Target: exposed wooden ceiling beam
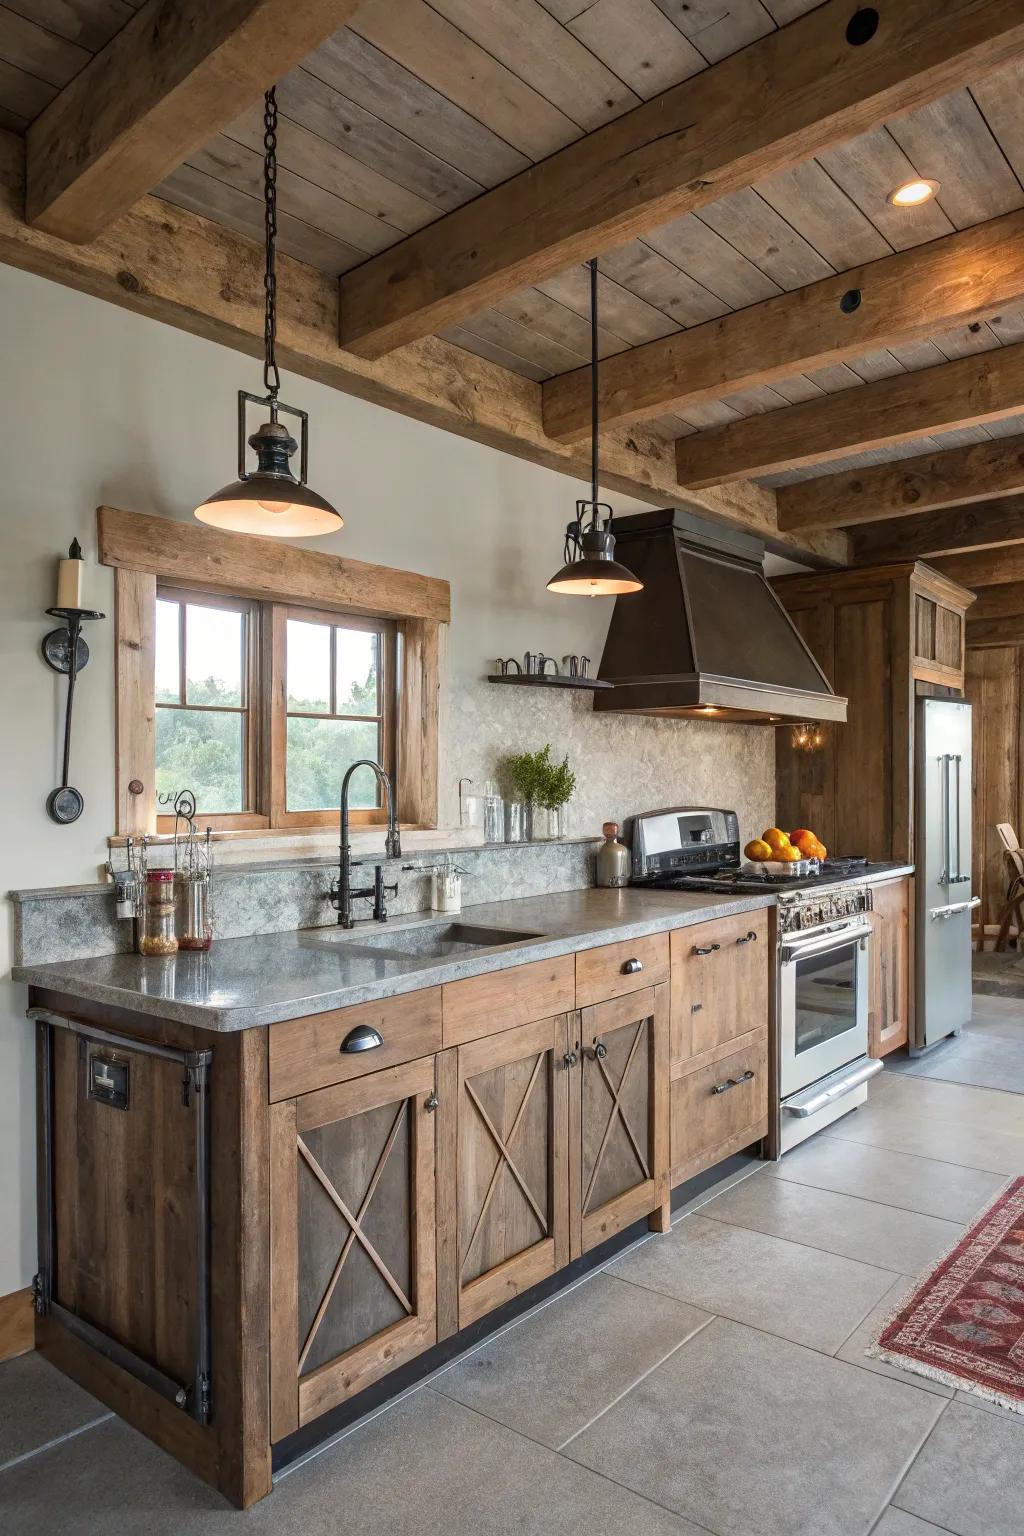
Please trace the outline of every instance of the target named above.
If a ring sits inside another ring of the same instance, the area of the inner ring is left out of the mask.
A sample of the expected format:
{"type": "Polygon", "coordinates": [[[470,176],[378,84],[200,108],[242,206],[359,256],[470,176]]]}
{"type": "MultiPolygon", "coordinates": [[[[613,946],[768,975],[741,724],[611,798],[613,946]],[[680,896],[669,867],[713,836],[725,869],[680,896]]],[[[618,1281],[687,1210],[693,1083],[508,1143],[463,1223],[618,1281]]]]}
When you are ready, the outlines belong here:
{"type": "Polygon", "coordinates": [[[969,590],[1024,581],[1024,543],[1015,543],[971,552],[933,558],[927,562],[969,590]]]}
{"type": "Polygon", "coordinates": [[[124,26],[30,125],[27,134],[28,176],[26,214],[31,224],[69,241],[88,242],[250,106],[260,95],[349,19],[360,0],[146,0],[124,26]]]}
{"type": "Polygon", "coordinates": [[[1014,495],[988,502],[941,509],[933,513],[903,517],[856,529],[852,533],[854,564],[872,565],[904,560],[927,559],[937,555],[959,553],[1024,541],[1024,495],[1014,495]]]}
{"type": "Polygon", "coordinates": [[[969,622],[991,621],[1013,616],[1024,616],[1024,580],[983,589],[968,613],[969,622]]]}
{"type": "Polygon", "coordinates": [[[779,526],[790,531],[840,526],[847,527],[890,519],[909,521],[907,515],[1004,496],[1024,490],[1024,436],[990,439],[965,447],[817,478],[778,488],[779,526]]]}
{"type": "Polygon", "coordinates": [[[1024,409],[1024,342],[1014,346],[967,356],[929,369],[902,374],[776,411],[752,417],[676,441],[679,482],[693,489],[829,460],[926,436],[930,432],[992,421],[1024,409]]]}
{"type": "MultiPolygon", "coordinates": [[[[1017,211],[979,226],[880,259],[721,318],[606,358],[601,368],[599,409],[602,422],[620,424],[670,411],[684,412],[687,406],[790,377],[805,370],[855,358],[889,345],[925,337],[947,328],[984,318],[1024,295],[1024,211],[1017,211]],[[856,298],[858,306],[849,314],[842,307],[856,298]]],[[[544,385],[544,418],[548,434],[566,442],[582,439],[590,428],[590,371],[588,366],[553,378],[544,385]]]]}
{"type": "Polygon", "coordinates": [[[1003,617],[977,621],[972,621],[969,609],[966,627],[966,645],[968,649],[999,648],[1024,644],[1024,611],[1003,617]]]}
{"type": "MultiPolygon", "coordinates": [[[[91,245],[71,246],[23,222],[23,144],[12,134],[0,132],[0,260],[257,357],[263,346],[262,245],[155,198],[145,198],[91,245]]],[[[283,255],[278,258],[278,355],[283,367],[369,401],[582,480],[589,477],[588,454],[547,440],[543,431],[539,385],[439,339],[430,338],[378,362],[364,362],[337,347],[337,283],[330,277],[283,255]]],[[[689,505],[713,518],[759,534],[770,548],[816,564],[846,564],[850,541],[841,531],[792,539],[778,535],[773,494],[751,485],[706,493],[683,493],[675,480],[673,445],[649,431],[608,433],[602,442],[604,487],[650,501],[689,505]]],[[[553,556],[561,546],[561,530],[553,528],[553,556]]]]}
{"type": "Polygon", "coordinates": [[[1015,0],[886,0],[875,35],[860,47],[847,40],[851,0],[830,1],[617,119],[341,277],[341,346],[370,358],[451,325],[516,291],[775,172],[806,160],[817,152],[946,93],[1011,59],[1024,45],[1024,12],[1015,0]]]}

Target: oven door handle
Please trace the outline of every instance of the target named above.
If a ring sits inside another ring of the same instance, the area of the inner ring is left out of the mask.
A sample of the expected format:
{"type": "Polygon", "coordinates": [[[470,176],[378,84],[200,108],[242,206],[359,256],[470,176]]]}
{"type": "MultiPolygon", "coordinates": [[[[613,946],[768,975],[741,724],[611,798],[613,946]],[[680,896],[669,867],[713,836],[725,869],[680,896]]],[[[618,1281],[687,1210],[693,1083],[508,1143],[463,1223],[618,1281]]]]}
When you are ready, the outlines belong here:
{"type": "Polygon", "coordinates": [[[826,934],[816,935],[805,940],[794,939],[786,942],[781,946],[781,961],[785,964],[854,942],[859,942],[870,937],[873,928],[867,922],[843,929],[834,930],[826,934]]]}

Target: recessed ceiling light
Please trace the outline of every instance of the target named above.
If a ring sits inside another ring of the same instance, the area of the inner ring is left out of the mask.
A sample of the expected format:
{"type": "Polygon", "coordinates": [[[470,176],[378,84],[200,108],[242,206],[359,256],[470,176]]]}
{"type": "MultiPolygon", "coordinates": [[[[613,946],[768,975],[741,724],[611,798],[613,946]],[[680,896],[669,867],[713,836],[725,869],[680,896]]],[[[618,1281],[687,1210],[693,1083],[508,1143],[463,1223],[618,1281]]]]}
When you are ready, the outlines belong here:
{"type": "Polygon", "coordinates": [[[901,185],[888,194],[887,203],[897,207],[916,207],[928,201],[937,194],[940,184],[935,180],[924,178],[916,178],[901,185]]]}

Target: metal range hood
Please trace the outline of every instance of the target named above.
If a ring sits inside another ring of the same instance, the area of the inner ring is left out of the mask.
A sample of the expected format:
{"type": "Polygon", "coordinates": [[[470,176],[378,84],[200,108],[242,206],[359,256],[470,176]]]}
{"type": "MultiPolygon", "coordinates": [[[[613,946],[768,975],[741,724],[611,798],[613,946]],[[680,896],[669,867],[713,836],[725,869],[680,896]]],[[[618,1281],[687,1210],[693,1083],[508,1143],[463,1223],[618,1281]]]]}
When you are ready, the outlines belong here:
{"type": "Polygon", "coordinates": [[[779,724],[807,721],[846,721],[847,700],[835,694],[762,572],[764,547],[757,539],[727,529],[674,507],[615,519],[616,555],[644,582],[642,592],[616,598],[598,676],[615,687],[593,695],[596,711],[779,724]]]}

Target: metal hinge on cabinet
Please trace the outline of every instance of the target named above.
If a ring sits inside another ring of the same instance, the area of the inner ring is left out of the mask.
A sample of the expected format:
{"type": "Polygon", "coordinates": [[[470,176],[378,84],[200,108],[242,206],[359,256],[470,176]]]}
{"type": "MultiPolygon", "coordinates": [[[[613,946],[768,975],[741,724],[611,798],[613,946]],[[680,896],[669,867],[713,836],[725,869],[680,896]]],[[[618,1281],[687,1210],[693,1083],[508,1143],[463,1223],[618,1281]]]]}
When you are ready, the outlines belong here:
{"type": "Polygon", "coordinates": [[[48,1285],[43,1275],[37,1272],[33,1277],[31,1284],[34,1310],[38,1315],[48,1314],[50,1301],[48,1285]]]}
{"type": "Polygon", "coordinates": [[[202,1373],[197,1378],[193,1389],[189,1393],[182,1389],[178,1399],[179,1406],[187,1406],[190,1397],[194,1398],[193,1416],[199,1423],[204,1424],[209,1422],[212,1411],[212,1397],[210,1379],[208,1373],[202,1373]]]}

